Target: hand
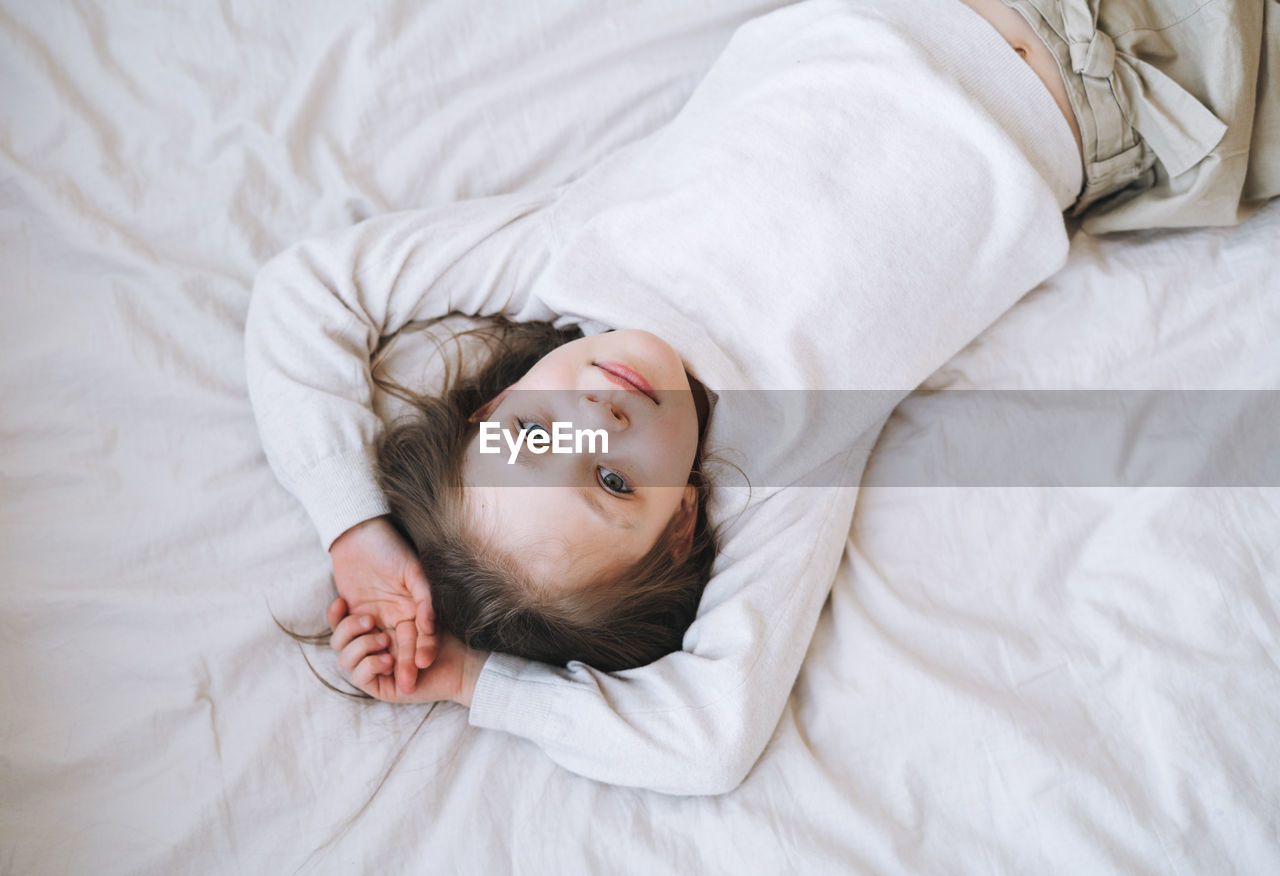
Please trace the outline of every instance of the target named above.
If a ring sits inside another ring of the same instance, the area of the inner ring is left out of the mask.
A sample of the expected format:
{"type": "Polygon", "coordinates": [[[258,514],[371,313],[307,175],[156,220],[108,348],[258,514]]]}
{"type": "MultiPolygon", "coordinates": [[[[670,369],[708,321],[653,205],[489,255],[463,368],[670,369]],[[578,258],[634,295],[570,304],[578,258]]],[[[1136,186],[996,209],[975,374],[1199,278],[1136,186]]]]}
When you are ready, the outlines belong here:
{"type": "Polygon", "coordinates": [[[412,694],[419,669],[429,667],[437,657],[438,643],[428,581],[413,549],[384,516],[362,522],[344,532],[330,548],[336,587],[349,612],[372,617],[375,625],[390,634],[384,650],[389,649],[393,661],[381,663],[388,675],[392,673],[403,694],[412,694]]]}
{"type": "Polygon", "coordinates": [[[439,647],[434,661],[427,667],[417,671],[414,685],[407,692],[389,676],[392,664],[392,656],[385,652],[393,637],[378,629],[373,616],[349,614],[346,602],[340,597],[329,606],[326,616],[332,629],[331,646],[339,656],[339,662],[359,689],[380,700],[396,703],[424,703],[448,700],[470,707],[476,681],[489,652],[469,648],[446,632],[438,636],[439,647]]]}

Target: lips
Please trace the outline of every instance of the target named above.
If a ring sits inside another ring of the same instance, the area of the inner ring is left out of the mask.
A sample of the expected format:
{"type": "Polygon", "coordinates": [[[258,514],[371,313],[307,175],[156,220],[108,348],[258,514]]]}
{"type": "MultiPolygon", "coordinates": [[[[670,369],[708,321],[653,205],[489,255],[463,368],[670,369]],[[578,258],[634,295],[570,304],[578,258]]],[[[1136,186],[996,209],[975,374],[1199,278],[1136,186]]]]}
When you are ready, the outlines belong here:
{"type": "Polygon", "coordinates": [[[627,366],[612,362],[594,362],[596,366],[608,375],[611,380],[626,389],[638,392],[648,397],[657,404],[659,403],[656,393],[650,384],[637,372],[627,366]]]}

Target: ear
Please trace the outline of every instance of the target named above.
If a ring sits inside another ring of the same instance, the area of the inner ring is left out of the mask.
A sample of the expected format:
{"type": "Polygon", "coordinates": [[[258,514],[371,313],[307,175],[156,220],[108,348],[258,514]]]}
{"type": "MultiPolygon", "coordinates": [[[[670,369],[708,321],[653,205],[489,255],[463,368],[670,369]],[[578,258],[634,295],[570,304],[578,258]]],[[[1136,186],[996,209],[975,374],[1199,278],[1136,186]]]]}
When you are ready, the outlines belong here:
{"type": "Polygon", "coordinates": [[[675,561],[680,562],[684,560],[691,551],[697,520],[697,502],[698,492],[696,487],[692,485],[686,485],[680,506],[676,513],[678,520],[673,541],[672,556],[675,561]]]}
{"type": "Polygon", "coordinates": [[[510,391],[510,387],[508,387],[469,416],[468,421],[474,423],[487,420],[492,411],[495,410],[510,391]]]}

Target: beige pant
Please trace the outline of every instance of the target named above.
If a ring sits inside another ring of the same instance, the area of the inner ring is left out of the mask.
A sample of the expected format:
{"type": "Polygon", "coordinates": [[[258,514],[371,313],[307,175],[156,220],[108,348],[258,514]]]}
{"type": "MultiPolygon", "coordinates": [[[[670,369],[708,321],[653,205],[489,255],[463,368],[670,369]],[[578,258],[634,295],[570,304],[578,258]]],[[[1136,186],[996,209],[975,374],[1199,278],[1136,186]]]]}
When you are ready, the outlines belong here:
{"type": "Polygon", "coordinates": [[[1003,0],[1027,20],[1052,51],[1061,70],[1080,131],[1086,184],[1070,214],[1082,216],[1085,229],[1093,233],[1146,228],[1236,224],[1280,192],[1280,0],[1003,0]]]}

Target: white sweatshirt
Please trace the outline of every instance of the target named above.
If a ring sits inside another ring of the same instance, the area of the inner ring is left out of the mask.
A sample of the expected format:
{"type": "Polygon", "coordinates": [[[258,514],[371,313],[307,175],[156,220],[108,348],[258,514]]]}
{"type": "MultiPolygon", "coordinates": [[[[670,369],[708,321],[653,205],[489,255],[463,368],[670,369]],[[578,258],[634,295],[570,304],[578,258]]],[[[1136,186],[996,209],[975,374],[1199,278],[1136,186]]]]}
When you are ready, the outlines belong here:
{"type": "MultiPolygon", "coordinates": [[[[588,332],[614,327],[649,329],[674,345],[692,373],[715,392],[743,389],[877,389],[863,410],[830,423],[816,407],[800,423],[764,409],[789,394],[753,394],[745,404],[718,403],[707,434],[709,447],[738,450],[754,485],[749,505],[726,528],[721,557],[681,651],[640,669],[608,675],[576,663],[560,669],[497,653],[488,659],[476,688],[469,721],[531,739],[564,768],[601,781],[683,794],[721,793],[739,784],[762,752],[785,706],[842,554],[866,457],[893,405],[1064,261],[1068,245],[1061,213],[1079,188],[1079,162],[1073,138],[1047,89],[989,25],[957,0],[886,3],[871,0],[809,0],[743,26],[676,120],[560,191],[511,195],[380,217],[289,249],[265,266],[256,283],[247,328],[247,364],[252,402],[272,469],[308,510],[326,546],[346,528],[388,510],[372,476],[371,445],[381,425],[371,408],[370,356],[378,342],[409,322],[456,312],[581,323],[588,332]],[[823,485],[794,487],[796,459],[830,461],[823,485]]],[[[732,487],[717,494],[712,510],[734,506],[732,487]]]]}

